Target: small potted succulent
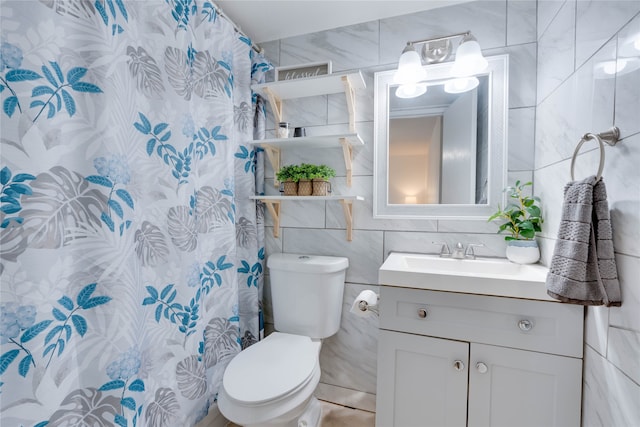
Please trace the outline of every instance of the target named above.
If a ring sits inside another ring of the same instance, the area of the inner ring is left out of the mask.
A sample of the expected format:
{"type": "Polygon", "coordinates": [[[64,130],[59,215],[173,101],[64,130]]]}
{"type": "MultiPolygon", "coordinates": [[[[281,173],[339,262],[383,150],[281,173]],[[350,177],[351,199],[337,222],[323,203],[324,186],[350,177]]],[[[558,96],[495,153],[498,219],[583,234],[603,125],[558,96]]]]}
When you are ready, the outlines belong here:
{"type": "Polygon", "coordinates": [[[510,200],[503,209],[498,205],[498,211],[489,217],[488,221],[500,220],[504,221],[499,227],[498,233],[506,232],[510,234],[504,237],[507,242],[506,256],[511,262],[522,264],[529,264],[537,262],[540,257],[539,247],[535,238],[536,233],[541,231],[543,220],[540,208],[536,203],[540,203],[540,199],[536,197],[530,197],[524,194],[526,187],[532,186],[532,182],[522,183],[518,180],[515,185],[504,188],[510,200]]]}
{"type": "Polygon", "coordinates": [[[303,175],[300,170],[300,166],[296,165],[286,165],[279,169],[276,175],[276,179],[281,182],[284,195],[289,196],[294,196],[298,194],[298,183],[303,175]]]}
{"type": "Polygon", "coordinates": [[[313,184],[313,196],[325,196],[331,192],[331,185],[329,181],[330,178],[335,177],[336,171],[332,168],[326,165],[318,165],[320,166],[315,166],[309,176],[312,180],[313,184]]]}

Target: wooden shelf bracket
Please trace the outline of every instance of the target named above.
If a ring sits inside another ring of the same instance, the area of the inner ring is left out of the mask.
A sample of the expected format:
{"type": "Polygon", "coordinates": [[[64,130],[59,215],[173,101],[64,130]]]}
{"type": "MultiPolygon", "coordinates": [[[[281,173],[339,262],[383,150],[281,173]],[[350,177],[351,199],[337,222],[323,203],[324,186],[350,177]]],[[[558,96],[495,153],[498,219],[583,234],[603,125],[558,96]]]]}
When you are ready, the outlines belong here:
{"type": "Polygon", "coordinates": [[[271,90],[267,86],[263,89],[267,96],[269,101],[271,105],[272,110],[276,120],[276,128],[278,125],[278,123],[283,121],[282,116],[282,100],[271,90]]]}
{"type": "Polygon", "coordinates": [[[277,187],[279,186],[279,183],[275,177],[280,168],[280,158],[281,160],[280,154],[281,150],[277,147],[267,144],[261,144],[261,147],[265,150],[268,159],[273,169],[274,173],[274,186],[277,187]]]}
{"type": "Polygon", "coordinates": [[[346,172],[346,183],[349,188],[352,184],[352,167],[353,149],[352,145],[348,142],[347,138],[340,138],[339,140],[342,147],[345,164],[346,172]]]}
{"type": "Polygon", "coordinates": [[[273,234],[274,238],[279,238],[280,220],[280,212],[281,202],[278,200],[272,200],[260,199],[266,206],[272,217],[273,221],[273,234]]]}
{"type": "Polygon", "coordinates": [[[345,218],[347,236],[346,237],[346,241],[352,241],[353,235],[352,237],[353,227],[353,200],[347,199],[340,199],[340,202],[342,205],[345,218]]]}
{"type": "Polygon", "coordinates": [[[355,127],[355,90],[352,85],[348,77],[349,76],[342,76],[342,80],[346,97],[347,106],[349,114],[349,132],[356,132],[355,127]]]}

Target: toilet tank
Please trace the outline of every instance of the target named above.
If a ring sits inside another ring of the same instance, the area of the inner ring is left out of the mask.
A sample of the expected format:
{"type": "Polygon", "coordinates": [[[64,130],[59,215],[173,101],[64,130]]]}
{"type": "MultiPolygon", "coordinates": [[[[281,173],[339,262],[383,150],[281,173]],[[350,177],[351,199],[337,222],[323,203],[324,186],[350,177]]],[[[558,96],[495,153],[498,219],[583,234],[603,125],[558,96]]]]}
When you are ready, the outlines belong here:
{"type": "Polygon", "coordinates": [[[270,256],[266,262],[269,269],[271,296],[275,330],[282,332],[307,336],[313,338],[325,338],[333,335],[339,330],[341,317],[345,276],[349,258],[295,254],[277,253],[270,256]]]}

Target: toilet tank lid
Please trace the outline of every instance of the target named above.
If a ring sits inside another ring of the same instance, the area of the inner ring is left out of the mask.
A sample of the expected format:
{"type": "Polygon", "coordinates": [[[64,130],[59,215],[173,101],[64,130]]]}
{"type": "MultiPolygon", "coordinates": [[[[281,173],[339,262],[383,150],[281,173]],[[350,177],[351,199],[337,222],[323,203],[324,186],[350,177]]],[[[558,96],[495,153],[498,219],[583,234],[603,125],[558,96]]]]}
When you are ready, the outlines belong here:
{"type": "Polygon", "coordinates": [[[276,253],[269,256],[267,262],[267,266],[271,269],[307,273],[329,273],[341,271],[347,269],[349,265],[349,260],[345,257],[340,257],[298,254],[288,253],[276,253]]]}

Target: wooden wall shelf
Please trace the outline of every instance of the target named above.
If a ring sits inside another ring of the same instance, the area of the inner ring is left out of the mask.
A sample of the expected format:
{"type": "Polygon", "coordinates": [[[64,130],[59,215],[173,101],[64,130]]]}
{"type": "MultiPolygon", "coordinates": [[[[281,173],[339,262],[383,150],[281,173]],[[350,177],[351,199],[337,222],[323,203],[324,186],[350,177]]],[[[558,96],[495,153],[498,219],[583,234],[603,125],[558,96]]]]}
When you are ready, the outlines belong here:
{"type": "MultiPolygon", "coordinates": [[[[311,136],[291,138],[273,138],[254,141],[250,141],[250,145],[259,146],[264,149],[270,162],[275,174],[280,168],[281,150],[291,148],[331,148],[342,147],[343,156],[345,164],[347,186],[351,187],[352,177],[353,146],[363,146],[364,142],[357,133],[342,134],[321,136],[311,136]]],[[[276,179],[273,184],[277,187],[279,184],[276,179]]]]}
{"type": "Polygon", "coordinates": [[[252,85],[252,90],[260,94],[269,100],[275,117],[277,122],[283,121],[282,106],[283,100],[340,93],[344,92],[346,97],[347,105],[349,112],[349,126],[350,132],[355,132],[355,90],[365,88],[366,86],[361,71],[355,72],[331,74],[310,78],[288,80],[252,85]]]}
{"type": "MultiPolygon", "coordinates": [[[[252,141],[249,143],[264,149],[275,173],[280,169],[281,150],[293,148],[342,148],[346,171],[346,182],[349,187],[352,182],[352,171],[353,147],[365,145],[355,129],[355,91],[366,87],[361,71],[356,72],[338,73],[308,78],[279,81],[252,85],[252,90],[268,99],[277,123],[283,121],[282,100],[341,93],[345,94],[349,120],[349,133],[344,134],[320,136],[309,136],[293,138],[275,138],[252,141]]],[[[263,201],[274,220],[273,236],[279,237],[281,205],[282,201],[339,201],[343,208],[347,232],[347,240],[352,242],[353,218],[353,201],[365,199],[360,196],[252,196],[251,199],[263,201]]],[[[279,186],[278,182],[274,178],[274,185],[279,186]]]]}

